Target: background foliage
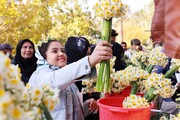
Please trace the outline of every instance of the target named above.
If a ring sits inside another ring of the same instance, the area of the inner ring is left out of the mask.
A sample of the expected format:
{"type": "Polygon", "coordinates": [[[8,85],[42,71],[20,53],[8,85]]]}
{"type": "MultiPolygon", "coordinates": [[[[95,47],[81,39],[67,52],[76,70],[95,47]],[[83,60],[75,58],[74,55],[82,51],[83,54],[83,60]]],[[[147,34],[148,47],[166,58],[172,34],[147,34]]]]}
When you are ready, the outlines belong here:
{"type": "MultiPolygon", "coordinates": [[[[63,44],[67,38],[71,36],[83,36],[87,37],[90,41],[95,43],[100,36],[101,28],[101,20],[93,16],[93,12],[89,9],[88,4],[89,4],[87,0],[45,0],[27,0],[27,2],[22,2],[22,0],[19,0],[19,2],[14,2],[14,0],[0,0],[0,43],[7,42],[11,44],[12,46],[16,47],[17,43],[22,39],[28,38],[32,40],[36,43],[44,36],[51,36],[55,37],[60,40],[63,44]]],[[[128,14],[122,19],[123,27],[123,39],[117,42],[126,41],[129,45],[129,41],[134,38],[138,38],[144,42],[142,43],[146,43],[150,36],[150,27],[153,10],[153,5],[151,2],[151,5],[147,6],[143,9],[132,14],[128,14]]],[[[114,21],[113,24],[114,28],[118,31],[118,21],[114,21]]]]}

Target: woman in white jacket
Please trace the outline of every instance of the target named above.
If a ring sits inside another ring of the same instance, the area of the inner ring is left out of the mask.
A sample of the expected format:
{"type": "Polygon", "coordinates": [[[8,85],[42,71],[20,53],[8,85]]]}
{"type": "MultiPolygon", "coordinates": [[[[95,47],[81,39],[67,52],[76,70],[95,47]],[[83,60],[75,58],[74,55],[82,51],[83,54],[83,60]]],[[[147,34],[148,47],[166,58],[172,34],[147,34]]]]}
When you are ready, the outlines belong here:
{"type": "Polygon", "coordinates": [[[44,65],[39,66],[35,72],[32,75],[28,83],[32,86],[36,86],[40,85],[47,84],[51,85],[54,89],[58,88],[60,90],[59,95],[60,102],[59,104],[55,106],[55,110],[52,112],[52,116],[54,120],[84,120],[84,117],[88,115],[90,113],[98,110],[98,107],[95,100],[94,99],[90,99],[84,102],[85,103],[80,102],[82,101],[78,94],[79,94],[79,92],[75,84],[74,85],[75,79],[88,74],[91,72],[91,67],[95,66],[95,65],[103,60],[107,60],[111,58],[112,57],[112,53],[111,44],[107,42],[103,41],[97,44],[97,45],[93,53],[89,56],[83,58],[78,61],[68,65],[66,65],[67,59],[67,58],[64,52],[64,49],[60,42],[56,40],[50,40],[46,43],[43,43],[38,49],[41,56],[41,61],[43,57],[46,64],[44,65]]]}

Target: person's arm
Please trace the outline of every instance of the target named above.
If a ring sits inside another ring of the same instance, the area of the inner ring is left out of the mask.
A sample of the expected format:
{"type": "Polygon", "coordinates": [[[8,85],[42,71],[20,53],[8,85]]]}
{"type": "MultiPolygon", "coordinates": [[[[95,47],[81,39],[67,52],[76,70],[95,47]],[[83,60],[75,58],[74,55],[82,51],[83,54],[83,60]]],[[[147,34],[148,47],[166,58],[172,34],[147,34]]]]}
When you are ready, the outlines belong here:
{"type": "Polygon", "coordinates": [[[37,85],[37,84],[41,85],[45,84],[49,84],[53,87],[57,87],[61,89],[63,89],[68,86],[74,82],[74,79],[78,78],[91,72],[91,67],[94,67],[95,65],[103,60],[107,60],[111,58],[112,56],[112,51],[109,43],[104,41],[99,43],[98,44],[92,54],[92,55],[86,57],[81,59],[78,61],[68,65],[60,69],[55,71],[51,71],[50,68],[43,69],[43,66],[32,75],[29,82],[32,85],[37,85]]]}
{"type": "Polygon", "coordinates": [[[53,83],[54,87],[60,87],[65,86],[65,87],[73,83],[71,82],[74,82],[74,79],[81,77],[81,76],[89,74],[91,71],[91,67],[93,67],[98,63],[99,63],[103,60],[108,60],[112,57],[112,53],[111,44],[105,41],[101,41],[103,42],[98,43],[96,47],[91,55],[81,59],[78,61],[68,65],[54,72],[52,81],[51,82],[53,83]]]}
{"type": "Polygon", "coordinates": [[[74,82],[74,79],[78,78],[82,76],[90,73],[91,72],[91,68],[89,63],[88,61],[88,57],[86,57],[78,61],[68,65],[58,70],[54,71],[52,77],[51,82],[55,88],[56,87],[62,88],[63,86],[66,87],[74,82]]]}
{"type": "Polygon", "coordinates": [[[42,85],[47,84],[51,85],[54,88],[58,88],[63,89],[65,88],[74,82],[74,79],[87,74],[90,73],[91,69],[90,65],[88,61],[88,57],[86,57],[78,61],[68,65],[60,69],[54,71],[51,69],[50,69],[48,65],[44,66],[40,66],[32,75],[29,81],[29,84],[32,86],[42,85]]]}

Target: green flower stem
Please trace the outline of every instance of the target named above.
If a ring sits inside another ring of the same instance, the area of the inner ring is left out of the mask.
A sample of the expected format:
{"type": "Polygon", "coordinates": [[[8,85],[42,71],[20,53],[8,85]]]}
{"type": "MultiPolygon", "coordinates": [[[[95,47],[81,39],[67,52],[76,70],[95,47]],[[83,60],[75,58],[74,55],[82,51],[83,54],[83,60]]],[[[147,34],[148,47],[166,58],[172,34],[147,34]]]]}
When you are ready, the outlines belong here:
{"type": "Polygon", "coordinates": [[[106,41],[110,42],[111,34],[112,20],[112,18],[108,20],[104,19],[103,18],[103,23],[102,34],[101,39],[106,41]]]}
{"type": "Polygon", "coordinates": [[[106,62],[104,70],[105,70],[104,73],[105,73],[104,76],[104,83],[105,81],[104,86],[104,91],[109,92],[110,92],[110,62],[108,59],[107,61],[103,61],[106,62]]]}
{"type": "Polygon", "coordinates": [[[147,69],[148,73],[151,73],[154,67],[154,65],[149,65],[147,69]]]}
{"type": "Polygon", "coordinates": [[[180,66],[174,65],[176,66],[174,66],[167,71],[164,76],[166,77],[164,78],[170,78],[173,73],[174,75],[175,71],[177,71],[180,66]]]}
{"type": "Polygon", "coordinates": [[[103,70],[105,64],[102,62],[101,62],[99,70],[98,78],[96,86],[97,91],[100,92],[101,92],[103,87],[103,83],[102,78],[103,78],[103,74],[104,70],[103,72],[104,68],[103,70]]]}
{"type": "MultiPolygon", "coordinates": [[[[100,67],[98,76],[98,80],[96,86],[97,91],[100,92],[104,91],[105,92],[110,92],[110,88],[111,90],[110,85],[110,61],[108,60],[104,61],[103,60],[100,64],[100,67]]],[[[110,42],[111,35],[112,19],[106,20],[107,19],[103,19],[103,23],[102,34],[101,39],[106,41],[110,42]]]]}
{"type": "Polygon", "coordinates": [[[138,88],[138,84],[135,82],[133,82],[132,85],[131,92],[130,90],[130,95],[135,95],[137,92],[138,88]]]}
{"type": "Polygon", "coordinates": [[[147,101],[150,102],[157,96],[154,94],[155,88],[154,89],[153,87],[149,89],[143,97],[146,98],[147,101]]]}
{"type": "Polygon", "coordinates": [[[53,120],[53,118],[52,118],[50,113],[49,113],[48,109],[43,102],[41,105],[40,103],[40,108],[43,112],[46,119],[47,120],[53,120]]]}
{"type": "Polygon", "coordinates": [[[141,62],[139,62],[139,64],[141,68],[141,69],[145,70],[145,65],[141,62]]]}

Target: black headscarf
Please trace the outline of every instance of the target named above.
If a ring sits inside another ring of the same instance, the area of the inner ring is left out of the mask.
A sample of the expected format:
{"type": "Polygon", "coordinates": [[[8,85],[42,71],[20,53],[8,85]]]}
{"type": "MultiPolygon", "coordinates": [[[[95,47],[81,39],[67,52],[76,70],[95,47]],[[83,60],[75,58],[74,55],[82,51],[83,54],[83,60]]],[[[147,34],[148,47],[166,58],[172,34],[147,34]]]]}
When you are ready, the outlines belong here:
{"type": "Polygon", "coordinates": [[[83,37],[69,37],[65,44],[65,52],[67,56],[67,64],[69,64],[73,62],[75,62],[84,57],[87,55],[88,48],[90,47],[89,41],[85,38],[83,37]]]}
{"type": "MultiPolygon", "coordinates": [[[[75,62],[84,57],[87,55],[88,47],[90,47],[89,41],[86,38],[82,37],[69,37],[65,44],[65,52],[67,56],[67,64],[69,64],[75,62]]],[[[77,81],[79,82],[75,82],[75,83],[77,86],[80,92],[82,88],[82,81],[77,81]]]]}
{"type": "Polygon", "coordinates": [[[37,65],[36,66],[37,58],[35,56],[35,50],[33,42],[28,39],[23,39],[25,40],[21,40],[18,44],[16,50],[16,54],[14,60],[13,59],[12,64],[18,65],[20,68],[22,76],[21,78],[25,85],[29,80],[29,79],[32,74],[36,69],[37,65]],[[34,51],[33,56],[30,58],[26,59],[22,58],[21,54],[21,50],[23,45],[25,42],[28,42],[32,44],[34,51]]]}

